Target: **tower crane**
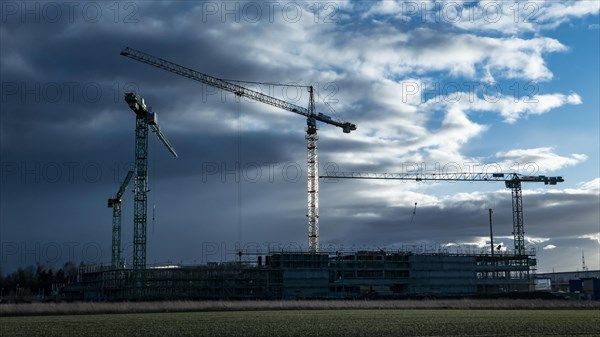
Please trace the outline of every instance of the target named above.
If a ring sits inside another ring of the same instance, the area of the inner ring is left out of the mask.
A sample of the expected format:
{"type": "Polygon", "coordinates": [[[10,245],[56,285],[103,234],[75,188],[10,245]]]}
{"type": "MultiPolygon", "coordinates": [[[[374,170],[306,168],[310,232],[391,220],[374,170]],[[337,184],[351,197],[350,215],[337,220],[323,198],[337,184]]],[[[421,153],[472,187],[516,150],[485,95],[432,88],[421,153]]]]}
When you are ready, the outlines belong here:
{"type": "Polygon", "coordinates": [[[112,244],[111,265],[115,268],[119,267],[119,268],[123,267],[121,256],[121,234],[122,212],[121,206],[122,200],[122,196],[126,189],[135,171],[129,170],[126,176],[118,191],[113,198],[108,198],[108,208],[113,208],[112,235],[112,244]]]}
{"type": "Polygon", "coordinates": [[[125,93],[125,100],[131,109],[136,115],[136,120],[135,161],[134,198],[134,207],[133,268],[137,270],[145,269],[146,265],[146,244],[147,210],[148,174],[147,170],[148,158],[148,129],[150,128],[173,156],[177,157],[176,151],[159,129],[157,114],[147,107],[143,99],[134,93],[125,93]]]}
{"type": "Polygon", "coordinates": [[[322,113],[315,114],[314,91],[312,86],[308,86],[309,98],[308,109],[261,93],[236,84],[231,81],[218,78],[197,71],[145,53],[128,47],[121,51],[121,55],[128,57],[135,60],[167,71],[235,94],[240,97],[244,97],[280,108],[306,117],[307,122],[306,133],[307,146],[308,204],[307,218],[308,222],[308,244],[309,252],[314,253],[318,252],[319,248],[318,198],[318,139],[316,122],[318,121],[341,128],[345,134],[355,130],[357,125],[343,121],[337,121],[322,113]]]}
{"type": "Polygon", "coordinates": [[[514,243],[514,247],[516,255],[525,255],[523,212],[522,195],[522,183],[536,182],[548,185],[555,185],[560,182],[564,182],[563,177],[531,176],[523,175],[515,173],[444,173],[440,174],[432,173],[374,173],[352,172],[329,172],[319,178],[360,179],[387,179],[417,181],[462,181],[473,182],[477,181],[504,182],[506,187],[511,189],[512,194],[513,227],[514,243]]]}

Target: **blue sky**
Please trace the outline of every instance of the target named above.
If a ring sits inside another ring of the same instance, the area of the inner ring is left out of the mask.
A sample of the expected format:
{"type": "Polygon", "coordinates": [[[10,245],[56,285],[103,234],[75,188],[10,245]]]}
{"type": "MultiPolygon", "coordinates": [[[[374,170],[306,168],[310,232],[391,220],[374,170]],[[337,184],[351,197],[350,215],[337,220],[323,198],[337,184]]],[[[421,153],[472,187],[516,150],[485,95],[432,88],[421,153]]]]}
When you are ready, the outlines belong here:
{"type": "MultiPolygon", "coordinates": [[[[1,188],[0,193],[0,235],[3,271],[38,262],[59,265],[69,258],[90,263],[109,262],[111,213],[105,199],[115,193],[133,159],[134,118],[121,96],[126,90],[135,90],[159,113],[161,128],[180,154],[174,161],[156,140],[150,139],[150,210],[148,237],[148,262],[197,263],[234,258],[236,247],[306,247],[306,149],[303,117],[247,100],[236,103],[233,96],[120,56],[120,49],[129,46],[218,77],[249,81],[312,84],[342,119],[357,124],[357,131],[347,135],[329,125],[320,125],[319,161],[322,172],[330,161],[344,171],[397,172],[417,164],[432,170],[452,164],[474,172],[496,164],[505,171],[516,171],[565,177],[565,182],[556,186],[524,185],[526,247],[538,249],[539,272],[580,270],[582,251],[590,269],[600,269],[600,101],[600,30],[598,1],[499,1],[271,2],[138,2],[108,3],[2,2],[0,41],[2,95],[0,117],[1,188]],[[236,162],[241,162],[242,171],[235,173],[236,162]]],[[[480,252],[487,248],[487,208],[494,208],[496,242],[512,248],[510,193],[502,184],[428,184],[358,181],[320,182],[320,240],[324,247],[356,249],[395,249],[408,246],[447,247],[480,252]],[[415,201],[419,204],[414,221],[410,221],[415,201]]],[[[263,85],[256,89],[306,106],[308,94],[263,85]]],[[[124,201],[124,243],[132,243],[132,194],[127,192],[124,201]]],[[[321,99],[316,110],[335,116],[321,99]]],[[[131,246],[125,245],[125,255],[131,258],[131,246]]]]}

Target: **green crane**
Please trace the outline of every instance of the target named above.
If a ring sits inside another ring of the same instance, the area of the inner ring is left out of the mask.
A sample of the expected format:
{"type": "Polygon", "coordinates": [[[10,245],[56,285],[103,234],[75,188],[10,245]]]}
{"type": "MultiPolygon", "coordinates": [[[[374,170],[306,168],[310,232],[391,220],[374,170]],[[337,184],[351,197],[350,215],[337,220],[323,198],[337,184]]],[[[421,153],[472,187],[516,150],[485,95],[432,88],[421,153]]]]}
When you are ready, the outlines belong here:
{"type": "Polygon", "coordinates": [[[122,217],[122,210],[121,205],[122,201],[122,197],[135,171],[129,170],[126,176],[118,191],[113,198],[108,198],[108,208],[113,208],[112,236],[111,265],[115,268],[124,268],[124,262],[121,257],[121,243],[122,233],[121,229],[122,217]]]}
{"type": "MultiPolygon", "coordinates": [[[[146,107],[145,100],[134,93],[125,93],[125,100],[136,115],[135,166],[134,193],[134,217],[133,256],[133,268],[139,271],[146,268],[146,243],[147,209],[148,175],[147,169],[148,159],[148,129],[150,128],[173,156],[177,157],[175,150],[160,130],[158,126],[157,114],[151,111],[151,109],[146,107]]],[[[141,275],[138,272],[137,276],[139,285],[141,275]]]]}
{"type": "Polygon", "coordinates": [[[512,193],[513,226],[514,244],[515,255],[526,255],[525,246],[523,216],[522,191],[522,182],[528,183],[532,182],[543,183],[546,185],[555,185],[565,180],[560,176],[556,177],[548,177],[543,175],[535,176],[525,175],[514,173],[442,173],[438,174],[434,173],[382,173],[347,172],[328,172],[319,178],[352,179],[384,179],[418,181],[461,181],[472,182],[476,181],[489,182],[504,182],[506,187],[511,189],[512,193]]]}
{"type": "Polygon", "coordinates": [[[121,55],[132,59],[164,70],[235,94],[240,97],[246,97],[250,99],[301,115],[306,118],[307,162],[307,179],[308,205],[307,209],[308,231],[308,249],[312,254],[319,251],[319,224],[318,193],[319,189],[318,180],[318,148],[317,121],[341,128],[344,133],[349,133],[356,130],[356,125],[345,121],[332,119],[331,117],[321,113],[315,113],[314,91],[312,86],[308,86],[309,98],[308,108],[303,107],[269,96],[234,83],[234,81],[221,79],[174,63],[131,48],[122,49],[121,55]]]}

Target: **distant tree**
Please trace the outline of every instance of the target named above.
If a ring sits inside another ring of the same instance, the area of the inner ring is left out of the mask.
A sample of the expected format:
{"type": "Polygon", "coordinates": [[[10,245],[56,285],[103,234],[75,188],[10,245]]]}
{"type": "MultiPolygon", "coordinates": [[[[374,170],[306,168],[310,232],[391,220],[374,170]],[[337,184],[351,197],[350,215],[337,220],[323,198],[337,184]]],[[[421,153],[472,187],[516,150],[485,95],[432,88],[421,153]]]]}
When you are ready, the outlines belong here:
{"type": "Polygon", "coordinates": [[[56,273],[54,277],[54,281],[53,282],[58,285],[62,285],[66,284],[66,280],[65,273],[62,267],[56,273]]]}
{"type": "Polygon", "coordinates": [[[62,268],[64,272],[65,278],[65,283],[67,284],[72,283],[77,281],[78,269],[74,262],[66,262],[62,268]]]}
{"type": "Polygon", "coordinates": [[[35,284],[31,284],[33,292],[42,295],[48,295],[51,293],[54,282],[54,274],[53,270],[42,265],[38,264],[36,271],[36,280],[35,284]]]}
{"type": "Polygon", "coordinates": [[[0,288],[4,288],[2,292],[3,301],[10,301],[18,298],[22,299],[34,295],[43,295],[48,296],[57,288],[77,281],[78,269],[75,263],[71,262],[66,262],[63,267],[57,270],[49,266],[38,264],[35,266],[21,267],[12,273],[6,274],[5,276],[0,273],[0,288]]]}

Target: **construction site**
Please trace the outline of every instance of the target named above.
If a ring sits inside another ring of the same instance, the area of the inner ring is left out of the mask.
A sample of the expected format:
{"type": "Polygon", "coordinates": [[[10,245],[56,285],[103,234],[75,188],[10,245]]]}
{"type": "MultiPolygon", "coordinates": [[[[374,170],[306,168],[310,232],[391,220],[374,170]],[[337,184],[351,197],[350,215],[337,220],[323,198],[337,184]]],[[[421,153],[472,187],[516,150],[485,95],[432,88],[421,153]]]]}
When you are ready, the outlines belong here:
{"type": "Polygon", "coordinates": [[[255,262],[233,262],[192,266],[181,266],[177,265],[149,267],[140,272],[134,269],[113,268],[109,266],[85,266],[81,268],[79,285],[68,288],[67,298],[90,300],[123,300],[139,298],[156,300],[169,299],[327,299],[398,298],[467,296],[530,291],[531,274],[535,269],[536,262],[534,254],[517,255],[511,254],[495,255],[467,253],[430,253],[361,251],[357,252],[333,252],[329,253],[285,252],[257,256],[255,262]],[[135,284],[138,277],[143,280],[141,285],[135,284]]]}
{"type": "Polygon", "coordinates": [[[169,299],[340,299],[487,296],[511,293],[525,293],[535,290],[534,279],[537,263],[535,250],[525,247],[522,184],[533,183],[553,185],[564,181],[562,177],[528,176],[515,173],[377,173],[329,172],[319,175],[317,122],[341,128],[345,134],[355,130],[357,125],[316,112],[313,86],[303,87],[309,92],[309,102],[306,108],[252,90],[239,84],[243,81],[223,80],[130,48],[125,48],[120,54],[134,60],[243,97],[306,117],[307,164],[307,207],[308,247],[307,251],[274,250],[263,253],[239,251],[239,260],[197,265],[168,264],[164,265],[148,265],[146,259],[148,168],[148,130],[152,130],[173,157],[177,157],[176,151],[159,128],[157,116],[137,93],[125,93],[125,101],[136,117],[134,166],[129,172],[115,195],[108,199],[108,207],[113,210],[111,263],[103,265],[81,265],[77,282],[64,288],[62,292],[66,299],[103,301],[169,299]],[[427,250],[409,249],[361,251],[327,251],[319,248],[319,178],[326,179],[383,179],[412,181],[499,182],[511,191],[514,247],[501,249],[495,247],[492,228],[492,209],[489,210],[490,230],[490,247],[485,250],[427,250]],[[133,253],[131,266],[124,262],[122,244],[122,197],[131,181],[133,185],[134,204],[133,217],[133,253]]]}

